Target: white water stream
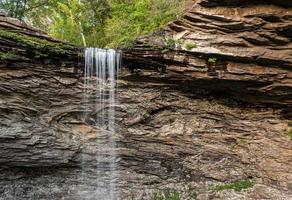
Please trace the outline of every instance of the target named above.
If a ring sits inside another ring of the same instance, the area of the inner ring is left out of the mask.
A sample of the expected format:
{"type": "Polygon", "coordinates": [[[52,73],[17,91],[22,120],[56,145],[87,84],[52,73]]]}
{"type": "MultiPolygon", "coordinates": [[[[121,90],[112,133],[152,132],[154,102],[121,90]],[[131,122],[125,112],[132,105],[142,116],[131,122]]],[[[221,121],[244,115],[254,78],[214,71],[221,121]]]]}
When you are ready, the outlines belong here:
{"type": "MultiPolygon", "coordinates": [[[[116,187],[116,182],[117,178],[116,169],[117,156],[115,138],[114,140],[115,130],[115,115],[116,93],[116,86],[117,76],[121,62],[121,55],[117,50],[109,49],[87,48],[85,51],[85,63],[84,74],[86,114],[85,118],[88,124],[96,126],[97,134],[96,149],[95,153],[96,161],[96,181],[94,193],[81,193],[81,199],[112,200],[119,199],[116,187]],[[92,90],[96,92],[96,94],[92,94],[92,90]],[[96,99],[91,100],[94,95],[96,99]],[[93,106],[90,102],[95,102],[93,106]]],[[[82,158],[83,178],[85,183],[86,176],[92,172],[89,173],[86,169],[87,165],[92,165],[86,158],[82,158]]]]}

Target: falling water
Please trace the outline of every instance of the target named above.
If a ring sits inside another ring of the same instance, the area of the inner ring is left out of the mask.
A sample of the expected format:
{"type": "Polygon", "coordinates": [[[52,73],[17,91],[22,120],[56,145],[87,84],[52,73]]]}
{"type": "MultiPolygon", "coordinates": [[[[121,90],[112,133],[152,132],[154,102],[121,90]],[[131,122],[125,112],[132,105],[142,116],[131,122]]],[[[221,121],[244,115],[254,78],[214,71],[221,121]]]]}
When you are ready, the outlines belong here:
{"type": "MultiPolygon", "coordinates": [[[[115,121],[116,87],[117,73],[120,66],[121,54],[115,50],[109,49],[87,48],[85,51],[85,66],[84,70],[85,98],[86,113],[85,118],[87,124],[95,125],[97,131],[96,136],[97,140],[95,144],[96,152],[95,150],[96,167],[94,172],[97,178],[96,179],[95,190],[93,196],[89,197],[82,196],[83,199],[114,200],[118,199],[118,196],[116,188],[116,178],[117,180],[116,168],[117,156],[115,140],[115,121]],[[92,101],[92,96],[96,97],[92,101]]],[[[83,167],[83,172],[86,176],[87,171],[85,170],[89,161],[84,158],[82,163],[83,167]]]]}

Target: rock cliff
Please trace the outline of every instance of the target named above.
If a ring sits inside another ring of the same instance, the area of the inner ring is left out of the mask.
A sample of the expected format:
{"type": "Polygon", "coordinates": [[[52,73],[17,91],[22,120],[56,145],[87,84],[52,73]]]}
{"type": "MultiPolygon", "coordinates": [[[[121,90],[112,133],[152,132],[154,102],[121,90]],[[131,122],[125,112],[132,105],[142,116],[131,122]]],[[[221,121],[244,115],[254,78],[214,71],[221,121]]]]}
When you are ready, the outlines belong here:
{"type": "Polygon", "coordinates": [[[228,94],[234,98],[254,103],[264,103],[282,105],[291,105],[292,89],[291,75],[292,61],[292,33],[291,4],[287,1],[275,1],[286,7],[280,7],[264,1],[219,1],[205,0],[194,4],[187,14],[180,19],[169,24],[165,28],[150,36],[138,39],[133,48],[126,52],[125,62],[131,68],[150,68],[148,63],[152,63],[151,67],[162,71],[167,80],[183,80],[192,83],[194,87],[207,89],[222,93],[228,94]]]}
{"type": "MultiPolygon", "coordinates": [[[[170,24],[164,29],[150,36],[139,38],[131,49],[124,51],[124,65],[118,84],[116,112],[117,135],[116,140],[119,154],[118,183],[121,199],[150,199],[151,193],[173,187],[185,199],[290,199],[292,187],[291,165],[292,161],[292,143],[288,133],[291,128],[291,61],[291,4],[287,1],[257,1],[258,5],[248,1],[209,1],[197,1],[183,18],[170,24]],[[230,184],[249,179],[254,182],[254,186],[242,191],[216,189],[220,185],[230,184]]],[[[42,32],[11,18],[0,16],[0,164],[0,199],[78,199],[83,198],[95,190],[96,180],[96,152],[107,153],[107,149],[103,147],[103,142],[107,136],[106,132],[93,126],[96,100],[95,96],[85,100],[82,68],[83,62],[82,49],[51,38],[42,32]],[[84,100],[89,104],[89,109],[84,107],[84,100]]],[[[92,95],[96,90],[92,88],[92,95]]]]}

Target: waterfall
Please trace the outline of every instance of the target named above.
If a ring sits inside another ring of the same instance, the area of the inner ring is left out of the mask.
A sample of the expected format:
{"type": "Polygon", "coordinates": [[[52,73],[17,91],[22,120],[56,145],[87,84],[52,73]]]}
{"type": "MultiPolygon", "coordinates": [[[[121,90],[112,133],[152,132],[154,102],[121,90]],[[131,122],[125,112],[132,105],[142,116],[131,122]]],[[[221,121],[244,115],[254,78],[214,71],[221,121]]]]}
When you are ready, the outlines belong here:
{"type": "MultiPolygon", "coordinates": [[[[87,48],[85,52],[84,85],[85,85],[85,120],[87,124],[95,126],[97,131],[96,136],[97,139],[95,143],[96,151],[95,150],[96,167],[95,171],[96,177],[96,184],[94,193],[91,192],[91,196],[82,195],[82,199],[114,200],[118,199],[116,187],[116,178],[117,180],[116,168],[117,156],[115,138],[114,140],[115,132],[115,115],[116,93],[116,84],[117,76],[121,62],[121,55],[117,50],[109,49],[87,48]]],[[[84,177],[89,176],[87,168],[88,165],[92,166],[93,161],[83,158],[82,161],[82,172],[84,177]]],[[[84,144],[84,146],[89,146],[88,144],[84,144]]],[[[89,149],[93,149],[91,146],[89,149]]]]}

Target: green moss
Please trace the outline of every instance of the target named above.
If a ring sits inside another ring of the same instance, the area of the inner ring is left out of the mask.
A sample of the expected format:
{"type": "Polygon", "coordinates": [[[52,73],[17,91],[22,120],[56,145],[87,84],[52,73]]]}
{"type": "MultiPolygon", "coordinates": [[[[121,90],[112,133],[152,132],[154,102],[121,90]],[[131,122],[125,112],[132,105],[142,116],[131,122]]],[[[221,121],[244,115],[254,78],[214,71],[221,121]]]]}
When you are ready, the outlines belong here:
{"type": "Polygon", "coordinates": [[[187,43],[185,46],[185,47],[187,50],[191,50],[195,48],[197,48],[197,44],[195,43],[187,43]]]}
{"type": "Polygon", "coordinates": [[[39,51],[34,51],[34,58],[44,58],[48,57],[48,54],[44,53],[42,53],[39,51]]]}
{"type": "Polygon", "coordinates": [[[217,62],[217,58],[213,57],[212,57],[208,59],[208,62],[214,64],[217,62]]]}
{"type": "Polygon", "coordinates": [[[73,48],[68,45],[64,44],[50,41],[36,37],[30,36],[20,33],[11,32],[1,29],[0,30],[0,37],[2,37],[13,41],[17,43],[22,46],[26,47],[29,49],[31,49],[34,54],[35,58],[45,57],[49,56],[47,55],[48,53],[55,54],[65,54],[67,49],[68,50],[72,49],[73,48]]]}
{"type": "Polygon", "coordinates": [[[225,184],[221,185],[216,185],[214,188],[214,190],[218,191],[230,189],[234,189],[235,191],[240,192],[241,190],[253,187],[255,183],[252,180],[248,179],[246,180],[238,180],[232,183],[225,184]]]}
{"type": "Polygon", "coordinates": [[[0,60],[3,61],[10,60],[14,58],[15,56],[14,52],[9,51],[9,52],[4,53],[0,52],[0,60]]]}

